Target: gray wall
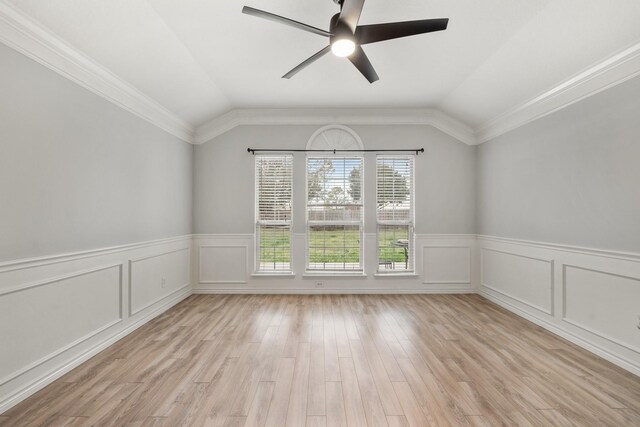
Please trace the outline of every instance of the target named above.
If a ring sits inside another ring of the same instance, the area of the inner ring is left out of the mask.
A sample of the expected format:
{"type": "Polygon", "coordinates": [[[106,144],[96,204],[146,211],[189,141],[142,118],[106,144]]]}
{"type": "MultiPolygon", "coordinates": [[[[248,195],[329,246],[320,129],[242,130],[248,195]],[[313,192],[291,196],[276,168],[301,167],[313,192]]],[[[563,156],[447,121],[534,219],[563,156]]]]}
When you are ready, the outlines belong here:
{"type": "MultiPolygon", "coordinates": [[[[273,148],[304,149],[310,137],[320,126],[240,126],[203,145],[195,147],[194,160],[194,228],[196,233],[252,233],[254,229],[254,157],[246,152],[246,148],[273,148]]],[[[350,126],[361,137],[366,149],[397,147],[402,148],[425,147],[426,153],[416,158],[416,232],[440,234],[475,233],[475,191],[474,186],[476,148],[468,146],[429,126],[350,126]]],[[[305,191],[305,155],[297,152],[294,157],[294,233],[304,233],[305,219],[304,203],[305,191]]],[[[367,171],[374,171],[375,154],[367,154],[365,158],[365,201],[366,209],[365,232],[375,232],[374,202],[375,192],[375,177],[367,171]]]]}
{"type": "Polygon", "coordinates": [[[192,147],[5,46],[0,44],[0,261],[110,246],[191,233],[192,147]]]}
{"type": "Polygon", "coordinates": [[[480,234],[615,250],[640,251],[640,77],[631,80],[479,146],[478,153],[478,230],[480,234]]]}

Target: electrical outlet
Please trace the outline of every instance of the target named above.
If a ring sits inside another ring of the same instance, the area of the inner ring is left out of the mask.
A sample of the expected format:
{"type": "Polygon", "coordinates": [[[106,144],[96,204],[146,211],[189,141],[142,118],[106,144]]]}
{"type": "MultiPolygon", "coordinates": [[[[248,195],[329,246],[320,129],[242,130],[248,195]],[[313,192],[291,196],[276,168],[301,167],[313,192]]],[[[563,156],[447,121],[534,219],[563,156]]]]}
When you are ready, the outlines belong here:
{"type": "Polygon", "coordinates": [[[638,315],[638,321],[637,328],[640,329],[640,315],[638,315]]]}
{"type": "Polygon", "coordinates": [[[166,283],[165,278],[162,278],[161,283],[161,288],[165,288],[166,283]]]}
{"type": "Polygon", "coordinates": [[[316,287],[318,288],[322,288],[324,287],[324,283],[322,282],[316,282],[316,287]]]}

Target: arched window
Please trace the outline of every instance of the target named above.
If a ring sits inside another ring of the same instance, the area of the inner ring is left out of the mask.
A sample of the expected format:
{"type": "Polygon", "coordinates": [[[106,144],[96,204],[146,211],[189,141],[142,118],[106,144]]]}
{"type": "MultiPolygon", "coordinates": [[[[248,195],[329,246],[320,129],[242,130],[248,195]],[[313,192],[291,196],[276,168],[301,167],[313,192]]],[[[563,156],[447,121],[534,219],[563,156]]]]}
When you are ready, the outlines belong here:
{"type": "MultiPolygon", "coordinates": [[[[306,209],[307,213],[307,270],[315,272],[344,272],[363,273],[362,245],[363,239],[363,193],[362,189],[363,163],[362,153],[352,153],[310,152],[307,157],[306,209]]],[[[313,134],[307,145],[307,150],[363,150],[363,144],[358,135],[351,129],[341,125],[331,125],[321,128],[313,134]]]]}

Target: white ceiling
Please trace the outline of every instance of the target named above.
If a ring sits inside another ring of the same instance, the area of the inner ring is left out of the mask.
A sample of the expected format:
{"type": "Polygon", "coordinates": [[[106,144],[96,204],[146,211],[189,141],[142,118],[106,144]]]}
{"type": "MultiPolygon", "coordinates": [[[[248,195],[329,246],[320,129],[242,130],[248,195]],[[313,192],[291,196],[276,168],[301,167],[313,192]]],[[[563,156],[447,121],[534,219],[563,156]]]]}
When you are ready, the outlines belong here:
{"type": "Polygon", "coordinates": [[[326,29],[330,18],[339,8],[330,0],[223,0],[0,0],[10,2],[71,45],[90,57],[193,126],[199,126],[233,109],[248,108],[437,108],[473,127],[478,127],[616,52],[640,40],[640,0],[405,0],[398,2],[367,0],[360,20],[361,24],[443,17],[451,18],[447,31],[368,45],[364,48],[381,79],[371,86],[347,60],[327,55],[290,80],[280,79],[282,75],[327,44],[325,38],[241,13],[242,5],[248,5],[326,29]]]}

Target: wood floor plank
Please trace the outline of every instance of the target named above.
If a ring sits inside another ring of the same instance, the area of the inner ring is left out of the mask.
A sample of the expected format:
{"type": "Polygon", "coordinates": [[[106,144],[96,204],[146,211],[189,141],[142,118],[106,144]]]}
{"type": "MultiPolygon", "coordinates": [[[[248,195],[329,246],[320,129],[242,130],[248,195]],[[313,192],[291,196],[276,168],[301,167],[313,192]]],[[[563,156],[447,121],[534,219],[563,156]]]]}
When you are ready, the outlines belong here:
{"type": "Polygon", "coordinates": [[[309,383],[307,410],[307,415],[319,415],[321,416],[326,414],[325,392],[325,371],[324,330],[324,326],[317,325],[312,327],[311,346],[310,362],[309,383]]]}
{"type": "Polygon", "coordinates": [[[247,427],[263,427],[266,422],[268,412],[271,402],[275,386],[275,382],[260,382],[255,394],[248,413],[245,425],[247,427]]]}
{"type": "Polygon", "coordinates": [[[225,426],[411,426],[415,425],[614,426],[640,425],[640,379],[616,366],[475,295],[193,295],[1,415],[0,426],[93,426],[168,427],[198,425],[225,426]]]}
{"type": "Polygon", "coordinates": [[[432,423],[428,421],[409,386],[407,382],[394,382],[393,387],[401,402],[405,417],[410,427],[419,427],[433,425],[432,423]]]}
{"type": "Polygon", "coordinates": [[[340,358],[339,360],[342,382],[342,388],[344,403],[344,408],[348,426],[362,426],[367,425],[367,420],[365,413],[363,402],[353,361],[351,358],[340,358]]]}
{"type": "Polygon", "coordinates": [[[311,343],[299,343],[297,353],[291,387],[286,424],[288,427],[294,427],[304,425],[307,417],[307,405],[309,385],[310,344],[311,343]]]}
{"type": "Polygon", "coordinates": [[[265,425],[269,427],[279,427],[284,426],[286,422],[292,383],[294,373],[295,359],[291,358],[279,358],[277,373],[273,395],[270,405],[265,425]]]}
{"type": "Polygon", "coordinates": [[[337,427],[347,427],[347,420],[345,412],[345,402],[342,387],[342,382],[325,382],[326,396],[326,411],[327,415],[326,418],[328,426],[337,427]]]}

